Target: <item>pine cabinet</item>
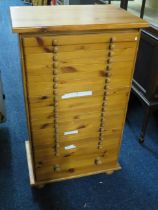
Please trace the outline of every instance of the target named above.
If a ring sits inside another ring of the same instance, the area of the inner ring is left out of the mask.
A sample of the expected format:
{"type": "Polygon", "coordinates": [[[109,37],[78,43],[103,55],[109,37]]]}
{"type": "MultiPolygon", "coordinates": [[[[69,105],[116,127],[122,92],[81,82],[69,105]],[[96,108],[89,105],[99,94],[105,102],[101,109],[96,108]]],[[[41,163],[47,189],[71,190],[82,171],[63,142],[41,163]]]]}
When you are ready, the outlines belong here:
{"type": "Polygon", "coordinates": [[[18,33],[21,52],[21,56],[23,71],[23,81],[29,134],[30,138],[26,143],[28,162],[32,184],[36,185],[51,182],[105,172],[109,173],[121,168],[118,162],[118,158],[130,90],[139,39],[140,28],[147,27],[148,23],[120,9],[110,5],[85,5],[83,6],[29,7],[11,7],[11,15],[13,31],[18,33]]]}

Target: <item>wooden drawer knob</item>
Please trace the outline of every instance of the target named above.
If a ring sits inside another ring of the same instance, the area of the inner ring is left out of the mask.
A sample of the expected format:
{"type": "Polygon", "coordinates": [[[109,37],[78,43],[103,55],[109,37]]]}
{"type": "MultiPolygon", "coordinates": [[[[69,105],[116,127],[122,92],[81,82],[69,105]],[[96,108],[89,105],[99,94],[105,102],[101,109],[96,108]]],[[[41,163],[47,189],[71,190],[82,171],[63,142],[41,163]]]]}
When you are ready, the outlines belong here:
{"type": "Polygon", "coordinates": [[[102,118],[101,119],[102,126],[104,124],[105,120],[106,119],[102,118]]]}
{"type": "Polygon", "coordinates": [[[112,62],[112,58],[109,58],[107,61],[108,64],[111,64],[112,62]]]}
{"type": "Polygon", "coordinates": [[[99,139],[98,146],[101,146],[103,141],[103,139],[99,139]]]}
{"type": "Polygon", "coordinates": [[[54,171],[56,172],[60,172],[61,170],[60,166],[57,164],[54,166],[54,171]]]}
{"type": "Polygon", "coordinates": [[[105,113],[104,112],[101,112],[101,117],[103,120],[105,113]]]}
{"type": "Polygon", "coordinates": [[[54,117],[57,116],[58,112],[57,111],[57,107],[54,107],[54,117]]]}
{"type": "Polygon", "coordinates": [[[105,116],[106,107],[107,105],[107,101],[104,101],[102,104],[102,114],[103,112],[105,116]]]}
{"type": "Polygon", "coordinates": [[[105,103],[101,105],[104,106],[106,105],[106,103],[108,97],[108,93],[106,92],[104,92],[103,99],[103,103],[105,103]]]}
{"type": "Polygon", "coordinates": [[[57,108],[54,112],[54,118],[58,119],[56,118],[59,118],[55,116],[58,116],[57,108]]]}
{"type": "Polygon", "coordinates": [[[112,68],[110,64],[108,64],[106,68],[106,71],[110,71],[111,69],[112,68]]]}
{"type": "Polygon", "coordinates": [[[104,94],[104,98],[105,97],[109,95],[109,93],[106,88],[107,88],[107,87],[103,90],[105,90],[104,94]]]}
{"type": "MultiPolygon", "coordinates": [[[[103,141],[103,133],[104,132],[100,133],[99,137],[99,141],[103,141]]],[[[105,129],[101,130],[104,131],[104,130],[105,129]]]]}
{"type": "Polygon", "coordinates": [[[54,103],[58,103],[58,99],[56,95],[54,97],[54,103]]]}
{"type": "Polygon", "coordinates": [[[54,114],[57,114],[57,110],[58,102],[54,103],[54,114]]]}
{"type": "Polygon", "coordinates": [[[109,57],[112,57],[114,54],[113,50],[112,52],[111,50],[108,54],[109,57]]]}
{"type": "Polygon", "coordinates": [[[58,143],[59,141],[58,134],[56,132],[54,136],[55,143],[58,143]]]}
{"type": "Polygon", "coordinates": [[[53,86],[54,89],[57,89],[58,86],[56,82],[53,86]]]}
{"type": "Polygon", "coordinates": [[[110,41],[110,42],[114,43],[112,42],[116,42],[116,37],[112,37],[110,41]]]}
{"type": "Polygon", "coordinates": [[[53,67],[56,68],[58,67],[58,63],[56,61],[54,64],[53,62],[53,67]]]}
{"type": "Polygon", "coordinates": [[[103,98],[103,102],[102,106],[104,106],[104,108],[107,104],[107,98],[108,100],[107,95],[104,95],[103,98]]]}
{"type": "Polygon", "coordinates": [[[107,103],[107,100],[106,102],[107,98],[108,97],[104,96],[103,99],[102,107],[105,107],[107,103]]]}
{"type": "Polygon", "coordinates": [[[103,147],[100,143],[98,146],[98,149],[102,149],[103,147]]]}
{"type": "Polygon", "coordinates": [[[102,107],[102,112],[105,112],[105,106],[102,107]]]}
{"type": "Polygon", "coordinates": [[[59,119],[55,118],[54,119],[55,127],[54,125],[55,129],[58,129],[57,122],[58,124],[58,120],[59,119]]]}
{"type": "Polygon", "coordinates": [[[53,71],[53,75],[57,75],[58,73],[57,69],[54,68],[53,71]]]}
{"type": "Polygon", "coordinates": [[[56,95],[57,93],[57,89],[53,89],[53,94],[56,95]]]}
{"type": "Polygon", "coordinates": [[[106,78],[107,77],[111,77],[111,72],[107,71],[105,73],[106,78]]]}
{"type": "Polygon", "coordinates": [[[58,78],[56,77],[54,77],[53,80],[54,83],[58,82],[58,78]]]}
{"type": "MultiPolygon", "coordinates": [[[[54,119],[54,127],[56,131],[57,131],[58,127],[56,123],[58,122],[56,121],[58,120],[54,119]]],[[[55,133],[57,134],[57,132],[55,133]]]]}
{"type": "Polygon", "coordinates": [[[58,52],[58,47],[53,47],[53,52],[56,53],[58,52]]]}
{"type": "Polygon", "coordinates": [[[107,77],[105,80],[105,83],[109,83],[110,81],[109,77],[108,79],[107,77]]]}
{"type": "Polygon", "coordinates": [[[115,45],[114,44],[110,44],[109,47],[110,50],[114,50],[115,49],[115,45]]]}
{"type": "Polygon", "coordinates": [[[101,133],[104,132],[104,128],[102,122],[100,126],[101,126],[99,129],[99,130],[101,133]]]}
{"type": "Polygon", "coordinates": [[[100,158],[96,158],[95,161],[96,166],[97,165],[101,165],[102,163],[101,159],[100,158]]]}
{"type": "Polygon", "coordinates": [[[52,43],[52,45],[57,45],[58,43],[58,41],[57,40],[53,40],[52,43]]]}
{"type": "MultiPolygon", "coordinates": [[[[57,133],[55,136],[55,144],[59,144],[59,139],[57,133]]],[[[59,147],[55,145],[55,146],[56,152],[60,146],[59,147]]]]}
{"type": "Polygon", "coordinates": [[[56,143],[56,148],[60,148],[60,147],[59,143],[56,143]]]}
{"type": "Polygon", "coordinates": [[[106,93],[109,89],[109,88],[106,83],[104,86],[104,90],[106,93]]]}
{"type": "Polygon", "coordinates": [[[57,56],[55,54],[53,57],[53,61],[57,61],[57,56]]]}

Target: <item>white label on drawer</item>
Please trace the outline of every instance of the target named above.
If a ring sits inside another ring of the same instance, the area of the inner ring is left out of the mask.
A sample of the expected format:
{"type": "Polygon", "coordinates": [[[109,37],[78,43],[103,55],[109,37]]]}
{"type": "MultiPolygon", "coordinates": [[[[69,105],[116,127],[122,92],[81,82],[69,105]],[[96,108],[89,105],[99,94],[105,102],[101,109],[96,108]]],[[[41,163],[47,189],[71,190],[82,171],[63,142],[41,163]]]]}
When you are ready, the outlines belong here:
{"type": "Polygon", "coordinates": [[[68,145],[70,146],[65,146],[65,150],[75,149],[77,147],[74,145],[68,145]]]}
{"type": "Polygon", "coordinates": [[[88,96],[92,95],[92,91],[84,91],[80,92],[76,92],[65,94],[60,98],[64,99],[73,98],[77,97],[88,96]]]}
{"type": "Polygon", "coordinates": [[[64,132],[64,135],[68,135],[77,134],[78,132],[78,130],[74,130],[72,131],[68,131],[64,132]]]}

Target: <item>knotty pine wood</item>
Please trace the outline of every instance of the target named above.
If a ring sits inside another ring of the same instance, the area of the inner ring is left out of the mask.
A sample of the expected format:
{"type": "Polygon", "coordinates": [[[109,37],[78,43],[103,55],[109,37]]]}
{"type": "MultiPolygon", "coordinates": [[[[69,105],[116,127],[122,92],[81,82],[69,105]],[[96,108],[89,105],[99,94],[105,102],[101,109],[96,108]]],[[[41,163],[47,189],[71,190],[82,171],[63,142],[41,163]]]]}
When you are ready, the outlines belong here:
{"type": "Polygon", "coordinates": [[[34,178],[34,184],[51,182],[109,171],[120,169],[118,162],[119,151],[125,119],[135,61],[139,40],[139,29],[143,26],[148,26],[145,21],[131,15],[123,10],[110,6],[102,6],[83,6],[55,7],[38,7],[31,8],[21,7],[21,11],[17,8],[11,8],[12,27],[13,31],[20,32],[20,43],[23,72],[23,76],[25,100],[29,133],[30,138],[28,150],[29,156],[28,162],[32,167],[34,178]],[[89,12],[101,11],[95,14],[95,20],[90,16],[82,22],[77,22],[73,25],[74,18],[71,22],[68,17],[73,16],[72,7],[74,11],[78,8],[77,16],[82,14],[87,7],[89,12]],[[62,95],[79,91],[92,91],[92,95],[88,96],[66,99],[62,99],[62,95]],[[60,20],[56,25],[53,21],[53,16],[59,10],[64,11],[60,20]],[[49,12],[42,15],[39,23],[37,20],[38,12],[45,8],[49,12]],[[76,130],[79,132],[72,135],[64,135],[64,132],[76,130]],[[110,23],[109,20],[110,15],[109,10],[116,12],[110,23]],[[23,17],[26,21],[22,23],[18,16],[24,10],[23,17]],[[50,15],[50,20],[47,21],[47,15],[52,10],[54,14],[50,15]],[[75,145],[75,148],[68,150],[65,147],[75,145]],[[65,23],[63,17],[69,11],[70,15],[65,18],[65,23]],[[54,103],[53,97],[55,97],[58,103],[54,103]],[[25,14],[29,15],[31,11],[31,16],[25,16],[25,14]],[[108,14],[105,13],[108,7],[108,14]],[[35,9],[36,13],[32,13],[35,9]]]}
{"type": "MultiPolygon", "coordinates": [[[[77,154],[80,160],[85,154],[86,158],[87,164],[94,162],[97,156],[102,154],[101,151],[96,150],[97,144],[100,113],[102,101],[102,92],[104,84],[104,70],[106,67],[106,58],[108,55],[108,44],[105,49],[96,49],[97,45],[88,43],[89,49],[84,48],[72,52],[70,51],[73,47],[58,46],[58,61],[60,64],[58,67],[59,76],[58,80],[58,98],[60,99],[63,94],[79,90],[81,91],[93,89],[93,97],[87,97],[65,100],[59,100],[58,108],[59,120],[58,125],[60,128],[59,134],[60,144],[60,154],[74,158],[73,154],[77,154]],[[94,118],[88,119],[88,117],[81,121],[69,121],[65,123],[64,120],[69,116],[70,118],[70,108],[71,110],[71,115],[74,109],[75,118],[77,111],[79,120],[81,115],[86,109],[89,110],[92,106],[91,112],[86,114],[93,116],[94,110],[99,114],[94,118]],[[86,144],[77,141],[75,135],[64,136],[63,134],[65,130],[69,130],[70,127],[73,130],[78,129],[79,131],[77,138],[86,142],[86,144]],[[64,147],[68,144],[72,145],[74,141],[78,148],[81,148],[65,152],[64,147]],[[91,69],[87,63],[91,63],[94,55],[94,64],[91,69]],[[93,154],[91,158],[89,160],[89,154],[93,154]],[[90,58],[83,59],[86,55],[90,58]],[[75,72],[81,72],[78,76],[75,72]],[[67,112],[67,116],[62,114],[67,112]],[[81,154],[77,151],[83,151],[81,154]],[[64,50],[60,52],[60,48],[64,50]],[[65,58],[69,60],[61,60],[65,58]],[[72,75],[67,77],[64,75],[68,75],[72,75]],[[99,70],[101,65],[102,70],[99,70]],[[87,149],[87,144],[90,146],[87,149]],[[71,81],[71,87],[69,84],[71,81]],[[92,77],[88,75],[93,75],[92,77]]],[[[53,53],[48,52],[46,53],[37,53],[27,52],[27,46],[24,47],[25,60],[27,73],[28,99],[30,106],[30,114],[31,118],[30,122],[32,127],[32,134],[34,153],[35,168],[37,180],[49,179],[54,178],[52,166],[55,162],[55,151],[52,145],[54,142],[53,138],[54,132],[52,128],[54,123],[53,122],[52,82],[52,67],[51,65],[53,53]],[[41,113],[48,109],[51,105],[48,122],[41,118],[42,123],[38,120],[33,122],[34,116],[39,117],[41,113]],[[52,156],[48,158],[48,164],[44,149],[45,147],[52,151],[52,156]],[[40,147],[43,151],[43,156],[38,156],[40,147]],[[35,72],[39,72],[35,77],[31,74],[35,72]],[[40,69],[44,74],[42,78],[40,75],[40,69]]],[[[110,157],[103,160],[107,163],[113,159],[117,160],[117,157],[119,145],[119,140],[121,136],[124,118],[124,108],[129,95],[129,91],[132,67],[137,44],[137,40],[133,38],[133,42],[125,42],[125,48],[115,45],[113,50],[116,61],[115,63],[113,59],[113,69],[110,80],[107,109],[105,117],[108,123],[105,123],[104,132],[104,140],[108,139],[116,141],[110,157]],[[122,108],[122,112],[118,111],[113,114],[110,114],[108,108],[112,106],[122,108]],[[127,72],[127,66],[129,70],[127,72]]],[[[72,160],[73,170],[72,168],[74,174],[77,166],[77,171],[78,171],[79,163],[75,158],[74,163],[72,160]]],[[[62,166],[62,173],[67,169],[72,173],[70,169],[70,164],[62,166]]],[[[110,146],[104,145],[106,143],[103,143],[103,148],[110,149],[110,146]]],[[[56,164],[60,163],[64,158],[60,157],[56,164]]],[[[106,46],[101,43],[99,47],[106,46]]],[[[35,46],[31,46],[32,50],[35,46]]]]}
{"type": "MultiPolygon", "coordinates": [[[[68,47],[69,45],[84,44],[108,43],[110,38],[113,37],[113,33],[111,31],[111,33],[107,31],[104,31],[97,34],[95,33],[91,33],[85,32],[81,34],[77,35],[76,34],[72,35],[66,35],[68,36],[63,35],[59,35],[57,36],[50,34],[52,35],[47,36],[42,34],[43,35],[37,35],[33,37],[29,35],[24,35],[24,39],[23,42],[25,47],[32,47],[43,46],[47,47],[48,46],[52,46],[52,41],[55,40],[57,41],[57,46],[63,46],[63,45],[68,47]]],[[[139,33],[137,30],[133,30],[131,31],[118,31],[116,35],[117,37],[117,42],[137,42],[137,37],[139,33]]]]}
{"type": "Polygon", "coordinates": [[[24,7],[11,7],[10,9],[12,24],[12,28],[14,32],[22,33],[39,32],[60,31],[76,31],[95,30],[108,29],[140,28],[148,26],[147,22],[131,14],[120,8],[116,7],[112,5],[72,5],[70,6],[64,5],[60,6],[54,6],[56,7],[48,6],[24,7]]]}
{"type": "Polygon", "coordinates": [[[82,170],[77,172],[79,173],[74,175],[72,173],[60,178],[59,177],[55,178],[51,177],[51,178],[49,177],[48,179],[44,178],[43,181],[37,181],[37,179],[35,177],[33,164],[31,150],[30,141],[25,141],[25,146],[26,150],[27,160],[28,164],[29,172],[30,185],[32,186],[41,187],[42,185],[42,188],[45,184],[50,183],[66,180],[71,179],[78,178],[80,177],[93,175],[101,173],[111,174],[114,171],[120,170],[121,168],[121,167],[117,162],[117,165],[115,161],[113,162],[108,163],[101,167],[100,166],[100,170],[96,170],[94,167],[88,168],[88,171],[82,169],[82,170]]]}

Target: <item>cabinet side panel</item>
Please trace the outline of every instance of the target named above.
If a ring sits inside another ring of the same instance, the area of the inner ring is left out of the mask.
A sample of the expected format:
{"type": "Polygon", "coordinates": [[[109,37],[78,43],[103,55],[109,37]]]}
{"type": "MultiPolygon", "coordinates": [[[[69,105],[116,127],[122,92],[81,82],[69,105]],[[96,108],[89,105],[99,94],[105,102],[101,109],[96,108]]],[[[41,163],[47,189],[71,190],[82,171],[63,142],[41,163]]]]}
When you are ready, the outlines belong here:
{"type": "MultiPolygon", "coordinates": [[[[34,162],[34,155],[33,151],[32,138],[31,130],[30,119],[30,115],[28,103],[28,99],[27,84],[27,76],[25,70],[26,70],[25,61],[24,53],[23,42],[22,36],[23,35],[19,34],[19,41],[20,53],[21,59],[22,75],[23,86],[24,100],[25,106],[26,116],[27,124],[28,134],[30,145],[29,143],[30,147],[30,151],[32,160],[30,161],[34,162]]],[[[34,171],[34,168],[33,169],[34,171]]]]}
{"type": "MultiPolygon", "coordinates": [[[[129,89],[129,93],[131,92],[132,85],[132,81],[135,67],[137,56],[138,50],[140,39],[140,29],[137,38],[138,36],[138,39],[136,45],[135,52],[133,56],[134,56],[133,60],[133,64],[130,75],[130,82],[129,89]]],[[[126,117],[128,106],[128,105],[130,94],[128,95],[127,99],[126,106],[125,106],[124,119],[122,131],[120,138],[120,142],[118,152],[119,155],[122,140],[122,136],[123,134],[124,128],[126,117]]]]}

